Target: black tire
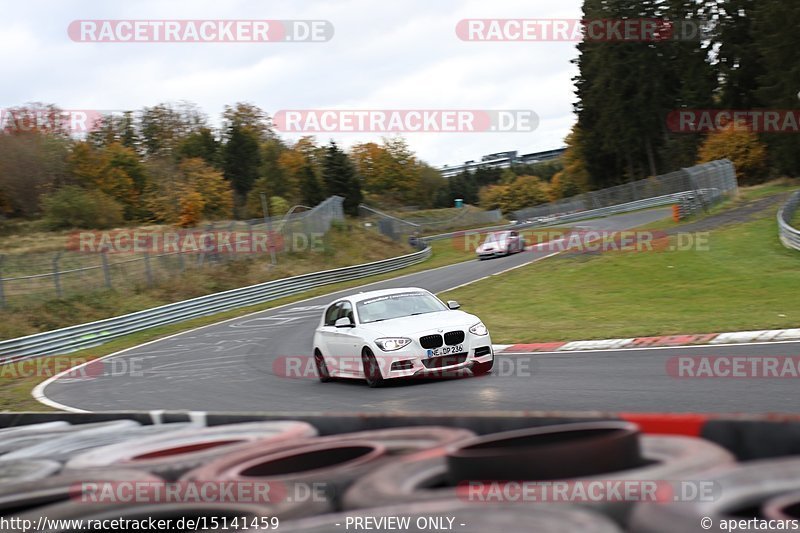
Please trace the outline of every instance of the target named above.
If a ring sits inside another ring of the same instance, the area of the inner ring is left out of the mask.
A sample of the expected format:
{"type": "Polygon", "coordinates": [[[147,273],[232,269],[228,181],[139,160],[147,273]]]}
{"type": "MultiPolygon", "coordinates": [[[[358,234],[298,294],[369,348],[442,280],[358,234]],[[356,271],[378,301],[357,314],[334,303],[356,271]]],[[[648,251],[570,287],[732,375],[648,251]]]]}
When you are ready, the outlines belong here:
{"type": "MultiPolygon", "coordinates": [[[[457,489],[450,484],[445,447],[398,458],[362,477],[350,487],[344,497],[344,509],[360,509],[373,507],[459,499],[457,489]]],[[[598,479],[611,480],[665,480],[690,478],[714,468],[733,464],[734,458],[730,453],[718,446],[702,439],[673,436],[642,436],[641,441],[641,452],[646,462],[638,468],[580,478],[586,480],[598,479]]],[[[622,524],[626,523],[635,502],[610,502],[583,503],[579,505],[599,511],[622,524]]],[[[658,505],[645,506],[660,512],[669,505],[658,505]]],[[[668,531],[659,529],[643,529],[643,531],[668,531]]],[[[794,483],[800,486],[800,477],[796,477],[794,483]]],[[[685,531],[679,528],[671,531],[685,531]]]]}
{"type": "Polygon", "coordinates": [[[186,482],[229,481],[239,484],[262,484],[269,488],[270,500],[266,505],[271,515],[282,518],[303,517],[332,511],[339,508],[341,496],[354,480],[387,461],[387,448],[379,443],[363,440],[346,442],[305,440],[299,441],[290,446],[276,447],[251,446],[236,453],[231,453],[187,473],[180,481],[186,482]],[[303,487],[312,487],[315,483],[324,493],[324,498],[313,497],[319,494],[307,493],[305,497],[296,496],[303,487]]]}
{"type": "Polygon", "coordinates": [[[635,508],[631,521],[631,531],[638,533],[662,533],[676,531],[694,532],[702,530],[700,520],[704,517],[712,518],[714,527],[723,519],[736,520],[744,516],[761,517],[758,508],[762,506],[769,507],[769,502],[775,498],[800,490],[800,460],[795,456],[773,459],[752,461],[710,471],[705,476],[690,476],[686,479],[698,479],[713,485],[714,497],[702,501],[674,502],[662,504],[638,504],[635,508]]]}
{"type": "Polygon", "coordinates": [[[471,371],[474,376],[481,376],[490,373],[493,368],[494,362],[494,354],[492,354],[492,359],[487,362],[477,362],[472,365],[471,371]]]}
{"type": "Polygon", "coordinates": [[[319,350],[314,350],[314,360],[319,380],[323,383],[330,382],[332,379],[323,356],[319,350]]]}
{"type": "Polygon", "coordinates": [[[267,421],[188,429],[129,441],[97,448],[77,456],[69,461],[65,467],[72,470],[108,467],[142,469],[172,481],[188,471],[249,444],[265,446],[316,436],[317,430],[308,423],[296,421],[267,421]]]}
{"type": "Polygon", "coordinates": [[[193,425],[187,422],[177,422],[165,424],[123,427],[115,431],[103,431],[89,430],[70,433],[60,437],[56,437],[3,455],[3,460],[48,459],[66,463],[72,458],[100,447],[126,442],[157,435],[164,435],[172,432],[191,429],[193,425]]]}
{"type": "Polygon", "coordinates": [[[362,352],[362,362],[365,379],[369,387],[374,388],[381,387],[385,382],[375,356],[369,348],[365,348],[362,352]]]}
{"type": "Polygon", "coordinates": [[[48,477],[57,472],[61,469],[61,464],[55,461],[43,459],[36,460],[30,459],[23,459],[21,460],[8,460],[0,462],[0,485],[5,485],[11,483],[34,481],[48,477]]]}
{"type": "MultiPolygon", "coordinates": [[[[91,510],[92,506],[75,500],[80,497],[81,484],[95,482],[164,482],[161,478],[142,471],[109,468],[107,469],[90,469],[78,471],[63,471],[59,474],[31,481],[17,482],[7,482],[0,485],[0,516],[15,515],[22,513],[38,513],[41,506],[62,505],[76,516],[91,510]]],[[[54,519],[56,515],[45,515],[54,519]]],[[[120,505],[131,507],[130,503],[120,505]]]]}

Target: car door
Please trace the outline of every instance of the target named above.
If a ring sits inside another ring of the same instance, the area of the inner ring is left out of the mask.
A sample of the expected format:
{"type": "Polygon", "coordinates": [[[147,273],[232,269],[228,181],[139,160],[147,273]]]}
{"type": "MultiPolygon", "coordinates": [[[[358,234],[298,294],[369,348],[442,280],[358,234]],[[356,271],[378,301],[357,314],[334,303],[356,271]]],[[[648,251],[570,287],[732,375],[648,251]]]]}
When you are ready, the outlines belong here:
{"type": "MultiPolygon", "coordinates": [[[[362,373],[360,354],[362,345],[362,341],[358,334],[358,327],[342,327],[338,328],[334,327],[331,337],[331,349],[335,356],[338,370],[343,374],[358,376],[362,373]]],[[[341,301],[338,310],[337,319],[346,318],[350,319],[351,323],[356,325],[356,321],[351,302],[347,301],[341,301]]]]}
{"type": "Polygon", "coordinates": [[[519,237],[517,231],[511,231],[508,236],[508,253],[514,253],[519,251],[519,237]]]}
{"type": "MultiPolygon", "coordinates": [[[[338,317],[341,306],[341,302],[335,302],[328,307],[325,312],[323,324],[319,329],[318,333],[321,341],[319,346],[327,361],[333,353],[333,344],[335,341],[335,322],[338,317]]],[[[333,368],[329,361],[329,370],[333,368]]]]}

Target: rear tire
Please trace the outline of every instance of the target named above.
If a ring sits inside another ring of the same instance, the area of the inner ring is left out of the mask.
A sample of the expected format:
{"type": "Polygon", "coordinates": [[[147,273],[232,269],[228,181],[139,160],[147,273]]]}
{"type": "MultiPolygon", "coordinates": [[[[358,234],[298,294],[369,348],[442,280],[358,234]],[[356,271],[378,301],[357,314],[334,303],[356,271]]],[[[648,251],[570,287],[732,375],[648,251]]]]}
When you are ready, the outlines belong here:
{"type": "Polygon", "coordinates": [[[323,383],[330,382],[332,379],[323,356],[319,350],[315,350],[314,355],[314,360],[319,380],[323,383]]]}
{"type": "Polygon", "coordinates": [[[362,355],[362,362],[365,379],[369,387],[374,388],[382,386],[385,381],[381,373],[379,366],[375,357],[371,350],[368,348],[364,348],[362,355]]]}

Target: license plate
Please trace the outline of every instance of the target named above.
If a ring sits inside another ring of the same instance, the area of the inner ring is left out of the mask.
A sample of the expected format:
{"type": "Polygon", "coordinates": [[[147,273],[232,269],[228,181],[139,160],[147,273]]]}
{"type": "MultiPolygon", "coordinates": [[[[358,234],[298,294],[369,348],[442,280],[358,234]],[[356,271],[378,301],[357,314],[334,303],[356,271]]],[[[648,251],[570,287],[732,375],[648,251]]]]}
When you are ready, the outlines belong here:
{"type": "Polygon", "coordinates": [[[463,352],[463,344],[452,346],[444,346],[434,349],[428,349],[426,354],[428,358],[444,356],[458,353],[463,352]]]}

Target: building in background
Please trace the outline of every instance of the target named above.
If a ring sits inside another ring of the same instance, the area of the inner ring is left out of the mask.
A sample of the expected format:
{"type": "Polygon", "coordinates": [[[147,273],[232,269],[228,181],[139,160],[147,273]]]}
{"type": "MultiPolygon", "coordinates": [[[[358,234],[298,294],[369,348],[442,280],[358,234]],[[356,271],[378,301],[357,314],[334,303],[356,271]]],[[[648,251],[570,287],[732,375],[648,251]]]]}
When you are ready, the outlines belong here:
{"type": "Polygon", "coordinates": [[[509,168],[513,165],[520,165],[533,164],[558,158],[564,153],[565,148],[560,148],[551,150],[526,154],[520,156],[517,151],[502,152],[485,155],[478,161],[467,161],[462,164],[453,166],[445,165],[439,169],[443,177],[447,178],[455,176],[465,171],[473,172],[479,168],[509,168]]]}

